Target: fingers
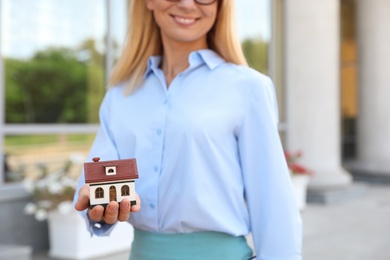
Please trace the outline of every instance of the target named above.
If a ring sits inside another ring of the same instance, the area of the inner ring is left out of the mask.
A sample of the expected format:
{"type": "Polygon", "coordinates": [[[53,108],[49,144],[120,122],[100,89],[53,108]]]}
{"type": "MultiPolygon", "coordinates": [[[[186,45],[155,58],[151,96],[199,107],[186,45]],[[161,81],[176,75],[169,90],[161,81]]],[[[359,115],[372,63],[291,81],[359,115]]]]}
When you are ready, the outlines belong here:
{"type": "Polygon", "coordinates": [[[90,193],[89,186],[88,184],[84,184],[79,191],[79,196],[77,201],[75,205],[75,209],[79,211],[82,211],[88,208],[89,206],[90,193]]]}
{"type": "Polygon", "coordinates": [[[91,209],[88,209],[88,214],[90,219],[96,222],[100,222],[104,220],[104,214],[105,210],[103,206],[99,205],[96,206],[91,209]]]}
{"type": "Polygon", "coordinates": [[[130,206],[130,201],[127,199],[123,199],[120,204],[119,214],[118,217],[118,221],[127,221],[130,216],[130,213],[133,212],[137,212],[139,211],[141,207],[140,206],[141,202],[139,197],[137,193],[136,196],[136,205],[130,206]]]}
{"type": "Polygon", "coordinates": [[[104,214],[104,221],[109,224],[113,224],[118,220],[118,216],[119,204],[115,201],[111,201],[107,206],[105,211],[104,214]]]}
{"type": "Polygon", "coordinates": [[[131,208],[131,212],[138,212],[141,208],[141,201],[137,193],[136,194],[136,205],[133,205],[131,208]]]}
{"type": "Polygon", "coordinates": [[[119,214],[118,217],[118,221],[127,221],[130,216],[130,203],[129,199],[123,199],[120,204],[119,214]]]}
{"type": "Polygon", "coordinates": [[[117,202],[115,201],[111,201],[107,206],[105,210],[103,206],[99,205],[96,206],[91,209],[88,210],[88,214],[90,219],[96,222],[99,222],[103,221],[108,224],[114,224],[118,219],[118,212],[119,206],[117,202]]]}
{"type": "Polygon", "coordinates": [[[99,205],[96,206],[91,209],[88,207],[90,206],[89,199],[90,193],[88,184],[86,184],[79,190],[79,197],[75,205],[76,210],[80,211],[84,210],[88,208],[88,214],[90,219],[96,222],[100,222],[103,221],[109,224],[114,224],[117,220],[122,222],[128,220],[131,212],[138,212],[141,207],[141,201],[137,193],[136,196],[136,205],[131,206],[129,199],[123,199],[119,205],[116,201],[111,201],[107,206],[105,210],[103,206],[99,205]]]}

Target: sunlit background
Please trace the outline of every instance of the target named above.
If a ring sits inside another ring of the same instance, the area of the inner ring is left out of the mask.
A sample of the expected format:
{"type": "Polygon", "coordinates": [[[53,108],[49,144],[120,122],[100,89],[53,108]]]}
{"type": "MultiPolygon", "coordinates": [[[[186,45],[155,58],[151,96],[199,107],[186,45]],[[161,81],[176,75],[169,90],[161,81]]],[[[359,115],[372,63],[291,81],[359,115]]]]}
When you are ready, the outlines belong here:
{"type": "MultiPolygon", "coordinates": [[[[361,190],[355,181],[390,183],[390,124],[389,118],[390,104],[387,100],[390,95],[389,81],[390,41],[390,0],[331,0],[323,1],[301,0],[236,0],[237,29],[244,53],[251,67],[271,77],[274,82],[279,106],[279,130],[284,149],[303,153],[302,162],[315,172],[309,183],[307,202],[327,205],[356,195],[361,190]]],[[[111,69],[120,55],[126,36],[127,7],[131,0],[0,0],[0,207],[0,218],[10,220],[0,225],[0,251],[2,243],[19,243],[32,246],[36,250],[48,250],[47,224],[38,222],[23,215],[23,207],[30,198],[23,187],[27,179],[35,179],[47,174],[64,172],[75,177],[79,176],[83,162],[93,141],[99,123],[98,109],[106,90],[106,83],[111,69]]],[[[305,244],[312,245],[305,253],[316,255],[320,247],[323,254],[335,240],[327,239],[325,247],[318,233],[328,220],[320,219],[328,214],[323,212],[326,208],[312,207],[302,215],[307,222],[305,244]]],[[[378,230],[385,230],[379,219],[369,222],[380,227],[366,232],[379,239],[378,230]]],[[[359,210],[359,214],[346,217],[341,228],[349,224],[351,218],[378,211],[359,210]]],[[[372,258],[371,250],[360,259],[390,259],[386,258],[372,258]]],[[[360,230],[353,226],[343,237],[349,239],[352,231],[360,230]]],[[[382,245],[380,252],[389,251],[382,245]]],[[[359,221],[356,226],[364,227],[359,221]]]]}
{"type": "MultiPolygon", "coordinates": [[[[21,181],[26,174],[33,174],[40,169],[40,165],[44,164],[50,168],[58,167],[73,154],[86,155],[93,139],[98,121],[98,109],[105,91],[107,78],[110,70],[120,54],[126,35],[126,9],[129,1],[124,0],[108,1],[102,0],[68,1],[34,0],[1,0],[1,52],[3,59],[4,72],[3,86],[5,115],[3,129],[0,134],[4,141],[4,161],[7,169],[3,174],[3,181],[8,182],[21,181]]],[[[268,73],[268,48],[270,37],[270,7],[267,0],[237,1],[238,33],[250,65],[261,72],[268,73]]]]}

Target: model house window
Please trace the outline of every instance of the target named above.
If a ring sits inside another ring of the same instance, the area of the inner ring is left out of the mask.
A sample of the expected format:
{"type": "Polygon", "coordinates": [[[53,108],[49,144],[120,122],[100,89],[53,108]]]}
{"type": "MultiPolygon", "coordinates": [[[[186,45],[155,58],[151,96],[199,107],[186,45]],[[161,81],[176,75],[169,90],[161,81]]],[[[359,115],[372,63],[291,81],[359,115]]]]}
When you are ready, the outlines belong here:
{"type": "Polygon", "coordinates": [[[129,196],[130,194],[129,186],[128,185],[124,185],[123,187],[122,185],[121,191],[121,195],[124,196],[129,196]]]}
{"type": "Polygon", "coordinates": [[[95,191],[95,197],[96,199],[103,198],[104,198],[104,191],[103,189],[99,187],[99,189],[98,187],[95,191]]]}
{"type": "Polygon", "coordinates": [[[116,175],[116,166],[111,166],[109,167],[105,167],[106,175],[116,175]]]}

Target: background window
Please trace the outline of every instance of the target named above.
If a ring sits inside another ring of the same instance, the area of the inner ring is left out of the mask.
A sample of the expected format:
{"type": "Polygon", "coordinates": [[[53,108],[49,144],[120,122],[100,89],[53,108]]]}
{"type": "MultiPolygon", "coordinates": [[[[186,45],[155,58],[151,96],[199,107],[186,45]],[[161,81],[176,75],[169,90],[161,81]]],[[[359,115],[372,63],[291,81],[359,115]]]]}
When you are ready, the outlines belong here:
{"type": "Polygon", "coordinates": [[[244,53],[250,67],[251,67],[265,74],[268,74],[268,48],[270,41],[270,11],[269,0],[246,0],[242,1],[235,1],[236,9],[238,35],[241,42],[244,53]]]}
{"type": "Polygon", "coordinates": [[[1,158],[0,182],[12,182],[22,180],[26,173],[34,172],[37,164],[44,165],[48,169],[54,169],[58,161],[66,161],[74,154],[86,154],[90,147],[99,122],[98,110],[105,92],[108,72],[121,51],[126,32],[127,10],[127,0],[108,1],[104,0],[72,0],[62,1],[40,0],[0,0],[0,48],[3,70],[0,74],[0,90],[4,99],[0,104],[4,112],[4,122],[0,122],[1,158]]]}
{"type": "MultiPolygon", "coordinates": [[[[55,167],[55,160],[66,160],[74,153],[86,155],[89,149],[98,125],[98,109],[105,92],[107,76],[112,65],[119,56],[121,52],[126,33],[127,7],[129,0],[82,0],[53,1],[49,0],[0,0],[0,33],[1,43],[0,50],[5,72],[0,74],[0,90],[4,99],[4,122],[1,122],[0,141],[2,156],[0,161],[3,166],[0,172],[0,183],[21,180],[25,174],[24,169],[33,169],[37,161],[28,159],[39,154],[47,168],[55,167]],[[96,127],[82,127],[88,124],[96,127]],[[54,154],[57,158],[51,159],[54,154]],[[75,151],[73,145],[78,147],[75,151]]],[[[269,75],[269,65],[268,52],[270,41],[270,0],[235,0],[239,36],[245,54],[250,66],[259,71],[269,75]]],[[[276,85],[277,93],[280,93],[280,86],[276,85]]]]}
{"type": "Polygon", "coordinates": [[[2,29],[2,53],[5,71],[5,123],[98,123],[96,112],[105,90],[104,66],[105,48],[104,39],[106,32],[106,6],[104,0],[95,0],[77,1],[73,0],[63,1],[31,0],[2,0],[2,7],[1,21],[2,29]]]}

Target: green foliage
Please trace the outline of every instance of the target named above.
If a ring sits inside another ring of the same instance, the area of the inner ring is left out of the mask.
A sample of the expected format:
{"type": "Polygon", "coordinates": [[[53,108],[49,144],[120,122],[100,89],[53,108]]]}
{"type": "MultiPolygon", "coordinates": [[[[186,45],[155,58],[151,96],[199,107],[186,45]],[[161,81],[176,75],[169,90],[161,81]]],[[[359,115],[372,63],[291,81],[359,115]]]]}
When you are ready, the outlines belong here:
{"type": "Polygon", "coordinates": [[[60,146],[65,139],[67,143],[73,143],[75,144],[89,146],[94,139],[95,135],[93,132],[92,134],[79,134],[57,135],[42,135],[44,134],[38,135],[7,135],[4,140],[4,143],[6,151],[13,147],[17,147],[18,151],[24,147],[33,146],[39,145],[40,147],[51,146],[60,146]]]}
{"type": "Polygon", "coordinates": [[[251,67],[256,70],[265,74],[269,73],[268,72],[268,43],[264,41],[260,40],[257,40],[247,39],[242,42],[242,48],[245,56],[250,67],[251,67]]]}
{"type": "Polygon", "coordinates": [[[76,59],[75,54],[68,50],[64,49],[50,49],[36,53],[31,60],[6,60],[6,121],[9,123],[66,123],[85,122],[86,116],[86,65],[76,59]]]}
{"type": "Polygon", "coordinates": [[[87,52],[89,57],[88,61],[87,72],[87,90],[88,94],[86,98],[87,98],[87,122],[95,123],[99,123],[99,115],[98,113],[101,102],[105,92],[105,78],[103,65],[104,63],[104,56],[97,51],[95,44],[95,40],[91,39],[87,39],[82,43],[80,48],[83,52],[87,52]]]}
{"type": "MultiPolygon", "coordinates": [[[[97,51],[94,40],[87,39],[75,50],[60,48],[50,48],[36,53],[32,58],[27,60],[5,59],[6,113],[6,123],[73,123],[98,122],[98,109],[105,91],[104,64],[104,56],[97,51]]],[[[260,40],[247,39],[241,44],[249,65],[253,68],[267,75],[268,51],[268,43],[260,40]]]]}
{"type": "Polygon", "coordinates": [[[87,105],[88,109],[87,114],[87,121],[95,123],[99,122],[99,115],[98,113],[101,102],[105,92],[104,76],[104,72],[102,66],[98,66],[95,62],[88,65],[87,77],[88,79],[87,85],[87,89],[88,93],[87,98],[87,105]]]}
{"type": "Polygon", "coordinates": [[[27,60],[5,59],[6,113],[6,123],[75,123],[98,122],[97,116],[90,116],[98,113],[98,107],[104,93],[104,81],[103,56],[97,51],[93,40],[86,40],[77,51],[64,48],[49,48],[45,50],[37,52],[32,58],[27,60]]]}

